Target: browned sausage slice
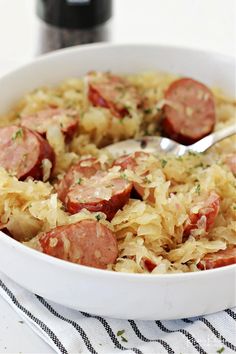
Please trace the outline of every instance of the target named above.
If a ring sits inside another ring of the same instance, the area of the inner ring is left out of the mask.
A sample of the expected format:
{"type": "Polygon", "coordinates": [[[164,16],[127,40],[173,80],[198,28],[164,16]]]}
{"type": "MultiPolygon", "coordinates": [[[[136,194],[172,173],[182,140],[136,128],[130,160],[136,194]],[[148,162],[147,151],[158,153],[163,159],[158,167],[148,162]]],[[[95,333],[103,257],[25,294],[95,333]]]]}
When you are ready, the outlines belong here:
{"type": "Polygon", "coordinates": [[[40,134],[45,135],[49,126],[52,124],[57,124],[60,126],[61,130],[70,140],[76,132],[78,125],[79,117],[77,111],[70,109],[54,109],[46,109],[29,116],[25,116],[21,118],[21,125],[39,133],[40,134]]]}
{"type": "MultiPolygon", "coordinates": [[[[118,158],[114,161],[113,166],[120,166],[122,170],[129,169],[135,172],[135,168],[149,157],[149,154],[141,151],[138,151],[133,154],[128,155],[124,155],[118,158]]],[[[134,181],[133,186],[138,195],[139,196],[143,198],[145,194],[145,189],[143,186],[136,182],[135,183],[134,181]]],[[[155,188],[149,188],[149,194],[147,198],[147,201],[151,203],[155,203],[155,198],[154,194],[155,188]]]]}
{"type": "Polygon", "coordinates": [[[71,166],[70,168],[64,177],[56,188],[57,189],[58,197],[62,202],[65,202],[65,199],[68,192],[70,188],[77,184],[80,184],[84,178],[89,178],[93,176],[98,171],[102,169],[101,163],[95,158],[86,158],[88,159],[83,159],[76,164],[71,166]]]}
{"type": "Polygon", "coordinates": [[[163,129],[166,135],[172,139],[184,144],[191,144],[197,141],[212,132],[215,122],[215,106],[213,94],[205,85],[189,78],[183,78],[173,82],[169,87],[165,94],[165,99],[169,102],[164,106],[163,111],[164,116],[163,123],[163,129]]]}
{"type": "Polygon", "coordinates": [[[36,179],[43,179],[43,160],[48,159],[54,166],[55,159],[55,155],[53,150],[49,143],[37,133],[33,132],[26,128],[17,126],[7,126],[0,129],[0,166],[4,167],[9,172],[17,176],[17,178],[22,180],[30,176],[36,179]]]}
{"type": "Polygon", "coordinates": [[[214,192],[211,192],[209,196],[205,201],[200,204],[202,204],[198,212],[199,213],[191,213],[184,227],[184,237],[185,239],[190,235],[191,231],[200,227],[203,227],[206,232],[209,231],[214,224],[216,218],[219,212],[220,204],[220,198],[218,194],[214,192]]]}
{"type": "Polygon", "coordinates": [[[78,212],[84,208],[92,212],[102,212],[106,214],[108,220],[111,220],[117,211],[120,209],[128,202],[133,184],[122,178],[113,177],[109,176],[107,172],[97,172],[94,176],[89,179],[82,181],[81,184],[75,186],[70,189],[65,199],[66,206],[68,211],[73,214],[78,212]]]}
{"type": "Polygon", "coordinates": [[[203,258],[198,264],[197,267],[202,270],[207,269],[211,269],[225,266],[229,265],[234,264],[236,263],[236,246],[232,247],[234,248],[226,248],[228,249],[218,251],[218,252],[206,254],[203,258]]]}
{"type": "Polygon", "coordinates": [[[129,105],[134,108],[137,109],[141,101],[140,97],[135,87],[126,81],[125,79],[118,76],[112,75],[109,73],[99,73],[99,77],[94,79],[93,74],[88,75],[89,80],[89,84],[88,97],[90,101],[94,106],[98,106],[110,109],[113,115],[119,118],[123,118],[124,116],[129,115],[129,105]]]}
{"type": "Polygon", "coordinates": [[[39,242],[44,253],[65,260],[87,266],[105,269],[107,265],[115,262],[118,252],[117,242],[115,234],[104,225],[94,220],[84,220],[73,224],[57,227],[49,232],[41,234],[39,237],[39,242]]]}
{"type": "Polygon", "coordinates": [[[131,169],[133,172],[137,166],[144,161],[146,161],[149,156],[151,156],[147,153],[142,151],[136,151],[135,153],[127,155],[123,155],[119,157],[113,162],[113,166],[120,166],[122,170],[129,169],[131,169]]]}
{"type": "Polygon", "coordinates": [[[121,168],[121,170],[129,169],[134,170],[137,165],[137,163],[135,157],[135,156],[138,157],[137,154],[139,154],[139,152],[134,153],[136,154],[124,155],[119,157],[114,161],[113,166],[120,166],[121,168]]]}

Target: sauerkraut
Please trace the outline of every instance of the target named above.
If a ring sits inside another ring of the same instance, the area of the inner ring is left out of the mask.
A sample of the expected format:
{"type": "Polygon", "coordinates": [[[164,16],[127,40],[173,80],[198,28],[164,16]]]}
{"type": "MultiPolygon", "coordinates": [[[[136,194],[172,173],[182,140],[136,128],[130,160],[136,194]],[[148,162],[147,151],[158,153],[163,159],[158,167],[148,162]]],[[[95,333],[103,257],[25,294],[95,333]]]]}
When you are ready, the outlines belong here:
{"type": "MultiPolygon", "coordinates": [[[[68,168],[82,157],[96,156],[102,163],[107,162],[112,166],[112,156],[100,149],[108,144],[125,139],[147,135],[160,135],[159,125],[162,119],[161,110],[165,103],[164,92],[176,76],[168,74],[148,72],[126,76],[127,81],[136,87],[138,91],[145,99],[145,108],[138,109],[127,101],[127,109],[129,113],[119,120],[107,107],[95,107],[89,101],[87,95],[87,78],[75,78],[67,80],[56,87],[45,87],[37,89],[23,97],[12,110],[0,118],[0,126],[20,123],[21,117],[34,114],[47,108],[72,109],[78,112],[80,118],[77,132],[68,143],[58,125],[53,124],[47,128],[46,137],[56,154],[56,164],[53,175],[48,182],[36,181],[29,178],[21,182],[0,167],[0,228],[7,231],[12,237],[32,247],[36,247],[35,238],[40,232],[49,231],[57,226],[69,224],[85,219],[98,220],[115,232],[118,241],[119,253],[116,263],[109,266],[110,270],[122,272],[163,274],[164,273],[198,271],[197,264],[207,253],[225,249],[236,244],[236,180],[233,169],[228,162],[230,156],[234,157],[236,153],[236,138],[232,136],[217,144],[206,153],[200,154],[189,153],[182,157],[177,157],[170,155],[150,155],[143,161],[137,160],[137,168],[122,170],[115,165],[108,172],[115,176],[121,176],[142,188],[142,200],[131,197],[123,209],[119,210],[109,223],[104,213],[92,213],[85,209],[73,215],[69,214],[57,196],[55,184],[62,179],[68,168]],[[215,193],[219,196],[220,208],[211,228],[207,231],[206,220],[202,217],[196,230],[185,239],[184,228],[191,213],[197,214],[211,193],[215,193]],[[153,265],[151,272],[144,260],[148,259],[153,265]]],[[[222,93],[219,89],[212,89],[216,105],[216,121],[215,130],[221,129],[227,125],[236,123],[235,101],[222,93]]],[[[50,161],[44,161],[45,180],[47,180],[50,161]]]]}

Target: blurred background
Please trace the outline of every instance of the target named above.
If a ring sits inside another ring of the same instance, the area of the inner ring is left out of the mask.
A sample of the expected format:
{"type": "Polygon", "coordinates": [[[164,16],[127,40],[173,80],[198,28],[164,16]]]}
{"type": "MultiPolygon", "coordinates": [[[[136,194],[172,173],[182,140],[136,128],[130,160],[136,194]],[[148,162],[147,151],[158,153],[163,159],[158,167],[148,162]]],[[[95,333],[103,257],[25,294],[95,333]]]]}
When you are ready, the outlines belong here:
{"type": "MultiPolygon", "coordinates": [[[[85,34],[82,29],[82,42],[99,40],[103,39],[114,42],[130,42],[167,44],[171,45],[191,47],[221,52],[227,54],[236,55],[236,9],[235,0],[113,0],[113,8],[111,17],[105,25],[99,28],[100,33],[85,34]]],[[[59,28],[46,25],[36,14],[36,0],[0,0],[0,75],[25,62],[45,51],[53,48],[53,41],[56,46],[55,31],[59,28]],[[51,44],[45,43],[45,38],[48,34],[51,38],[51,44]]],[[[71,7],[84,6],[91,1],[87,0],[63,0],[71,7]]],[[[55,7],[56,3],[60,4],[61,0],[37,0],[45,5],[55,7]]],[[[101,6],[104,0],[91,0],[97,7],[101,6]]],[[[63,16],[52,11],[47,16],[49,20],[57,15],[63,16]]],[[[108,4],[112,0],[105,0],[108,4]]]]}

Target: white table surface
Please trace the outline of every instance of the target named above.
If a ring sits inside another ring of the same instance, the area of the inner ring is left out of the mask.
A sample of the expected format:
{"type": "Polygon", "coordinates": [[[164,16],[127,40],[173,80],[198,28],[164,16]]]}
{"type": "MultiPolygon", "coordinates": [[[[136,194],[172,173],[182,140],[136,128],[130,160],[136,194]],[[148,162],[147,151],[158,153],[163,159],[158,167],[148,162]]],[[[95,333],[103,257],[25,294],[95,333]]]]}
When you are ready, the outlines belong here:
{"type": "MultiPolygon", "coordinates": [[[[235,0],[114,0],[114,14],[111,23],[111,41],[115,42],[156,43],[210,50],[236,56],[236,7],[235,0]]],[[[38,22],[34,14],[35,0],[0,0],[0,75],[32,59],[36,53],[38,29],[38,22]]],[[[0,300],[0,353],[53,353],[52,349],[39,338],[21,319],[1,297],[0,300]]]]}

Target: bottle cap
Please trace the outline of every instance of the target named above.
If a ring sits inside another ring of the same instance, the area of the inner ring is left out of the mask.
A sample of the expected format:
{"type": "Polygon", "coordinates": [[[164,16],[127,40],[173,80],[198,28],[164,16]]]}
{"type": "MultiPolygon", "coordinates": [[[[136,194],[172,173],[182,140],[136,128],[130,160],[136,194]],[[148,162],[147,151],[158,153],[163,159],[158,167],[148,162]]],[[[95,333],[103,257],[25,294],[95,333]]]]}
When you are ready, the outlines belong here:
{"type": "Polygon", "coordinates": [[[82,29],[94,27],[99,25],[107,21],[111,17],[112,13],[112,0],[37,0],[37,15],[44,21],[49,24],[59,27],[63,28],[76,29],[82,29]]]}

